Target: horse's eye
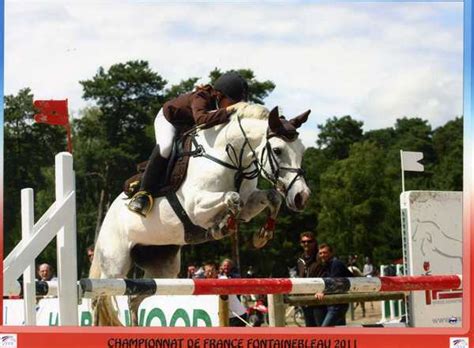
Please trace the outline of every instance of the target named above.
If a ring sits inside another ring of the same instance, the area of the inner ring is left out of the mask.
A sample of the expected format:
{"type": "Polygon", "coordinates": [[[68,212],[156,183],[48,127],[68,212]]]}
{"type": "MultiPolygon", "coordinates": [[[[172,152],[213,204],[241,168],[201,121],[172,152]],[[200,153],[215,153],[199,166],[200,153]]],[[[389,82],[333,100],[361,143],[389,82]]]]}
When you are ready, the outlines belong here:
{"type": "Polygon", "coordinates": [[[273,151],[275,155],[280,156],[282,154],[282,150],[279,148],[273,148],[273,151]]]}

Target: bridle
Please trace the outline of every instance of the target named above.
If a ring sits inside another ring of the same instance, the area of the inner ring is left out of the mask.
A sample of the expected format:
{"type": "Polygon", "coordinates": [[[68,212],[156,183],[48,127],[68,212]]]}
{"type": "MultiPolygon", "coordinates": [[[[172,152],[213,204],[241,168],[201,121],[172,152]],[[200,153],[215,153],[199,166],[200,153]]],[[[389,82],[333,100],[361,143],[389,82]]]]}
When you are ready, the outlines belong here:
{"type": "Polygon", "coordinates": [[[207,153],[202,145],[198,141],[199,134],[198,133],[199,127],[195,127],[184,135],[191,137],[193,146],[195,149],[191,151],[181,153],[180,156],[204,157],[220,165],[235,171],[234,178],[234,185],[238,192],[244,179],[250,180],[259,176],[261,167],[257,157],[241,124],[240,117],[237,117],[240,129],[244,138],[244,143],[238,154],[236,150],[232,144],[227,144],[225,150],[230,161],[229,163],[207,153]],[[244,166],[243,162],[244,158],[245,149],[247,146],[250,148],[253,159],[248,165],[244,166]]]}
{"type": "Polygon", "coordinates": [[[283,167],[279,164],[275,154],[271,149],[271,145],[269,140],[273,137],[278,137],[283,139],[284,141],[289,142],[296,140],[296,138],[290,139],[276,133],[267,132],[266,143],[262,152],[260,161],[261,169],[264,175],[263,176],[267,178],[282,195],[286,197],[288,192],[289,192],[296,181],[300,177],[304,177],[305,173],[303,169],[301,168],[283,167]],[[285,184],[281,181],[280,176],[281,171],[291,172],[296,174],[291,181],[289,185],[285,188],[285,184]],[[264,158],[266,152],[267,154],[267,159],[270,165],[271,173],[268,173],[264,168],[265,159],[264,158]]]}
{"type": "Polygon", "coordinates": [[[297,138],[289,139],[279,134],[267,131],[266,142],[261,155],[260,160],[252,147],[245,131],[242,126],[240,117],[236,116],[244,141],[243,145],[238,153],[232,144],[227,144],[225,150],[230,160],[230,163],[222,160],[207,153],[202,145],[197,141],[199,127],[195,127],[185,134],[192,138],[192,142],[195,149],[191,151],[181,153],[180,156],[204,157],[229,169],[235,170],[234,179],[234,185],[238,193],[244,179],[250,180],[255,178],[262,174],[263,177],[271,183],[273,187],[285,197],[299,177],[304,177],[304,170],[301,168],[284,167],[280,166],[276,157],[271,148],[269,140],[273,137],[279,137],[288,142],[294,141],[297,138]],[[296,174],[288,186],[286,188],[279,176],[282,171],[292,172],[296,174]],[[246,146],[248,146],[252,155],[252,160],[247,166],[243,166],[244,154],[246,146]],[[264,169],[265,159],[265,152],[267,155],[267,159],[269,163],[271,172],[264,169]]]}

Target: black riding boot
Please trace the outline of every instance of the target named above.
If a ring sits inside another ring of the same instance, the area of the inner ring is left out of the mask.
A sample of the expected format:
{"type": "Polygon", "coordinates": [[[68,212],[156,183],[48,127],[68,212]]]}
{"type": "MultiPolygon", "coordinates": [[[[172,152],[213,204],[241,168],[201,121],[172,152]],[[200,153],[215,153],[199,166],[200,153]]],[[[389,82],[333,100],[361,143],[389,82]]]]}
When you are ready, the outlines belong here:
{"type": "Polygon", "coordinates": [[[140,190],[133,196],[128,205],[129,209],[145,217],[153,207],[153,198],[164,183],[163,182],[166,172],[168,161],[168,159],[161,157],[159,145],[156,145],[151,155],[143,176],[141,182],[140,190]]]}

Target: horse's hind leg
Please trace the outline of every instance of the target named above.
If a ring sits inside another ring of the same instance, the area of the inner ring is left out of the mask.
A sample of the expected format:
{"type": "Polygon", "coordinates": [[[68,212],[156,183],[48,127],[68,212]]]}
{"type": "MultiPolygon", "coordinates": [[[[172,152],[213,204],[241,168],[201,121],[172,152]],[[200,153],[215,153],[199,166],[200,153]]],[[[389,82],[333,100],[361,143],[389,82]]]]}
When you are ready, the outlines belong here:
{"type": "MultiPolygon", "coordinates": [[[[130,252],[126,243],[105,243],[101,240],[100,245],[96,246],[93,263],[93,267],[91,267],[91,277],[104,279],[119,278],[125,278],[131,266],[131,261],[130,252]],[[112,250],[112,246],[117,249],[112,250]],[[104,243],[107,247],[103,247],[104,243]]],[[[122,325],[118,318],[118,314],[113,305],[111,296],[101,296],[93,300],[94,325],[99,326],[120,326],[122,325]]]]}
{"type": "MultiPolygon", "coordinates": [[[[144,269],[144,278],[177,278],[180,268],[180,246],[175,245],[159,246],[151,246],[137,245],[132,250],[131,254],[134,261],[140,268],[144,269]]],[[[139,322],[139,307],[143,300],[150,295],[137,295],[129,297],[129,305],[131,316],[132,326],[138,326],[139,322]]]]}

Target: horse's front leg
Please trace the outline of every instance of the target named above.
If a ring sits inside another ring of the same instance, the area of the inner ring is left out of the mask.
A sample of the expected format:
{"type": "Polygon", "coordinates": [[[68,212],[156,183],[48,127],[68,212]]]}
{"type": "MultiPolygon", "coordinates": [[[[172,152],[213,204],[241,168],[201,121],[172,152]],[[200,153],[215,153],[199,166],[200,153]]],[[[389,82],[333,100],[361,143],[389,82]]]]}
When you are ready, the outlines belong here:
{"type": "Polygon", "coordinates": [[[256,190],[251,193],[240,213],[239,219],[247,222],[267,208],[268,212],[267,220],[264,226],[257,232],[253,236],[253,244],[255,248],[262,248],[269,240],[273,238],[275,228],[276,218],[283,200],[280,194],[274,189],[269,190],[256,190]]]}
{"type": "Polygon", "coordinates": [[[280,194],[274,189],[266,190],[260,190],[256,189],[256,190],[252,192],[243,207],[238,218],[243,221],[248,222],[260,213],[267,207],[269,212],[269,217],[276,218],[280,208],[282,202],[282,198],[280,194]]]}
{"type": "Polygon", "coordinates": [[[231,191],[226,193],[205,192],[200,194],[198,198],[196,198],[194,206],[192,210],[198,225],[207,229],[206,234],[197,238],[196,236],[194,243],[201,243],[203,242],[221,239],[237,231],[237,227],[236,220],[240,213],[242,202],[239,193],[231,191]]]}

